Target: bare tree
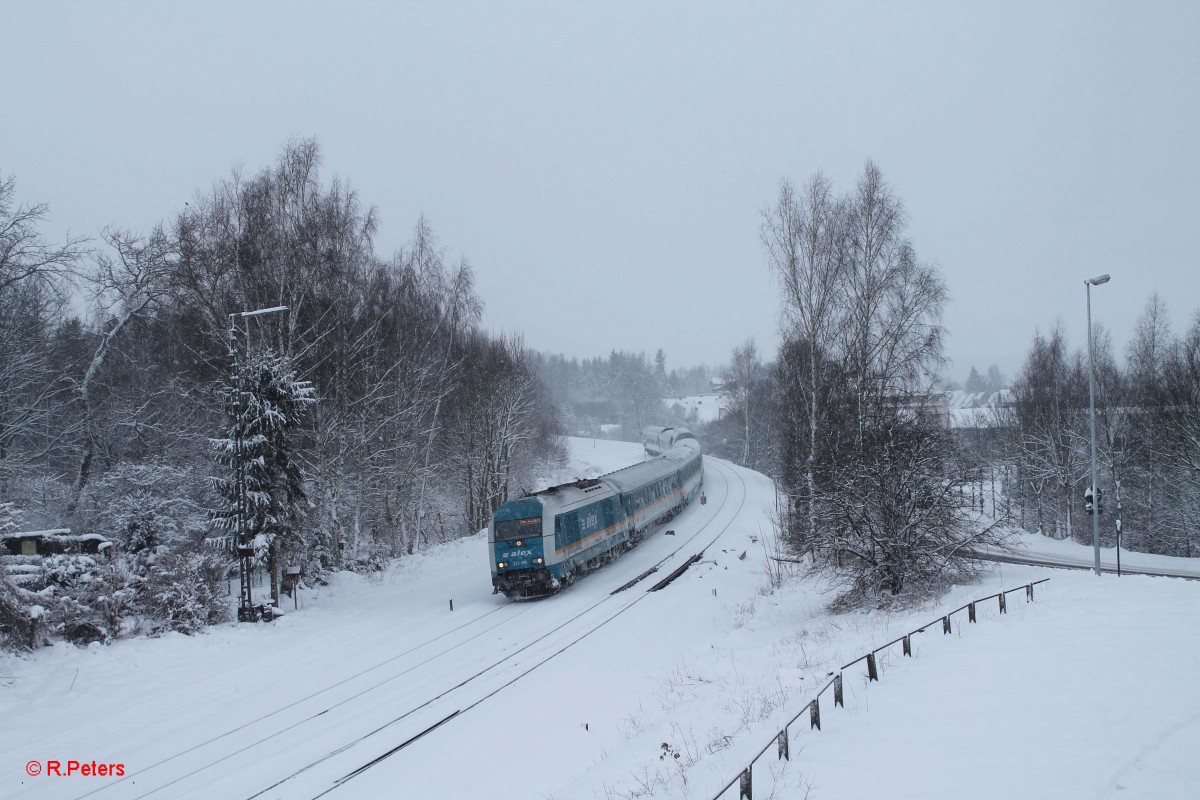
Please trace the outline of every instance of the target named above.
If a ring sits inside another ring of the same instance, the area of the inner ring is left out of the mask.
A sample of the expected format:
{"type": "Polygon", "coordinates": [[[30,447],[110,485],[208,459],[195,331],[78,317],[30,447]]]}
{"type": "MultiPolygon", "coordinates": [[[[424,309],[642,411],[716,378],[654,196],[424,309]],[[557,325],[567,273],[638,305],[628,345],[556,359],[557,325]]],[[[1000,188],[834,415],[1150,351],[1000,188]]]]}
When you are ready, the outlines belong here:
{"type": "Polygon", "coordinates": [[[757,390],[758,385],[763,378],[763,368],[755,342],[751,339],[742,346],[734,349],[727,380],[727,388],[733,397],[733,406],[732,410],[742,415],[742,449],[740,460],[744,466],[755,468],[757,461],[757,447],[752,434],[757,390]]]}
{"type": "Polygon", "coordinates": [[[95,406],[92,391],[93,384],[118,339],[132,321],[170,291],[177,247],[160,226],[147,237],[140,237],[125,231],[106,230],[103,237],[113,253],[97,253],[95,260],[95,268],[90,278],[94,301],[105,316],[110,316],[79,386],[80,397],[83,405],[83,445],[70,512],[74,509],[88,481],[96,448],[95,406]]]}
{"type": "Polygon", "coordinates": [[[823,415],[821,387],[827,379],[821,368],[836,347],[837,329],[846,317],[845,260],[842,256],[845,206],[833,197],[830,181],[819,172],[810,179],[799,198],[788,181],[782,183],[776,204],[766,214],[760,233],[771,266],[784,291],[783,324],[786,338],[801,342],[807,349],[807,380],[799,397],[808,430],[808,443],[805,461],[805,502],[809,537],[816,534],[816,521],[813,499],[816,493],[816,465],[821,434],[819,423],[823,415]]]}
{"type": "Polygon", "coordinates": [[[33,465],[61,455],[71,441],[78,425],[64,412],[70,401],[70,357],[55,348],[55,329],[63,317],[67,285],[77,277],[85,240],[71,237],[62,245],[47,244],[39,229],[49,212],[46,204],[16,205],[14,177],[0,175],[0,491],[11,491],[11,480],[33,465]]]}
{"type": "Polygon", "coordinates": [[[967,558],[973,549],[1000,542],[1000,524],[973,511],[965,488],[974,476],[966,463],[956,458],[949,432],[928,415],[931,409],[920,406],[921,398],[913,397],[904,414],[897,415],[887,408],[880,408],[886,419],[870,421],[864,428],[863,444],[869,457],[839,467],[820,499],[825,532],[812,541],[812,555],[843,591],[839,601],[851,605],[883,595],[896,595],[907,589],[937,588],[974,572],[967,558]]]}
{"type": "Polygon", "coordinates": [[[1024,367],[1013,386],[1013,401],[1018,433],[1016,461],[1022,487],[1032,495],[1036,508],[1039,532],[1046,532],[1044,489],[1052,485],[1057,491],[1057,502],[1054,520],[1056,528],[1061,522],[1069,536],[1072,529],[1072,489],[1082,474],[1081,425],[1087,421],[1082,415],[1086,405],[1086,376],[1077,355],[1074,363],[1068,360],[1067,343],[1059,325],[1046,337],[1036,334],[1024,367]]]}
{"type": "Polygon", "coordinates": [[[467,342],[462,383],[450,406],[453,422],[448,431],[448,457],[465,492],[465,515],[470,531],[478,530],[486,525],[492,513],[507,499],[513,487],[514,469],[520,460],[522,450],[542,438],[539,421],[548,406],[541,385],[526,359],[522,341],[516,337],[490,342],[475,337],[467,342]]]}
{"type": "Polygon", "coordinates": [[[1197,312],[1190,327],[1171,351],[1164,368],[1165,386],[1163,454],[1166,464],[1172,469],[1179,493],[1178,510],[1181,518],[1175,550],[1178,554],[1190,557],[1200,550],[1200,537],[1196,533],[1200,517],[1200,312],[1197,312]]]}
{"type": "MultiPolygon", "coordinates": [[[[1097,458],[1109,481],[1099,480],[1105,498],[1105,520],[1100,529],[1106,539],[1110,532],[1107,520],[1113,520],[1112,529],[1114,533],[1124,527],[1125,493],[1137,454],[1136,446],[1130,446],[1133,439],[1132,410],[1135,400],[1129,379],[1116,362],[1112,350],[1111,338],[1102,324],[1093,327],[1093,351],[1096,397],[1097,458]]],[[[1081,441],[1078,446],[1082,450],[1090,447],[1090,441],[1081,441]]],[[[1090,484],[1090,476],[1085,483],[1090,484]]]]}
{"type": "Polygon", "coordinates": [[[785,183],[778,204],[769,211],[762,233],[769,260],[784,289],[784,341],[777,370],[783,400],[785,455],[781,471],[790,502],[789,516],[805,511],[802,535],[794,518],[788,519],[792,551],[810,556],[815,567],[834,576],[844,589],[847,603],[930,584],[970,569],[964,562],[966,543],[995,540],[990,528],[980,530],[969,516],[959,485],[963,478],[930,389],[942,362],[944,283],[936,267],[920,263],[904,234],[904,209],[874,164],[869,162],[851,195],[833,200],[828,181],[817,174],[799,200],[785,183]],[[808,429],[803,444],[793,434],[799,422],[808,429]],[[801,488],[791,463],[803,459],[801,488]]]}
{"type": "Polygon", "coordinates": [[[1156,292],[1148,301],[1137,323],[1126,353],[1131,409],[1129,415],[1130,436],[1128,442],[1133,455],[1133,484],[1126,496],[1136,521],[1132,531],[1123,533],[1129,543],[1131,534],[1141,546],[1152,552],[1164,550],[1162,531],[1168,524],[1160,524],[1170,513],[1168,498],[1174,494],[1169,459],[1165,458],[1167,434],[1166,368],[1177,343],[1170,327],[1166,304],[1156,292]]]}
{"type": "Polygon", "coordinates": [[[928,389],[943,362],[942,349],[944,330],[940,324],[941,312],[947,299],[945,284],[936,268],[920,264],[910,243],[904,236],[904,209],[874,163],[869,160],[848,204],[845,239],[848,321],[841,329],[844,342],[842,346],[848,374],[854,376],[861,433],[873,395],[900,390],[928,389]]]}
{"type": "Polygon", "coordinates": [[[61,292],[65,282],[70,282],[76,278],[86,239],[78,237],[69,237],[62,245],[52,245],[46,242],[39,229],[49,212],[47,204],[15,205],[16,182],[13,176],[6,177],[0,172],[0,293],[25,283],[34,283],[56,292],[61,292]]]}

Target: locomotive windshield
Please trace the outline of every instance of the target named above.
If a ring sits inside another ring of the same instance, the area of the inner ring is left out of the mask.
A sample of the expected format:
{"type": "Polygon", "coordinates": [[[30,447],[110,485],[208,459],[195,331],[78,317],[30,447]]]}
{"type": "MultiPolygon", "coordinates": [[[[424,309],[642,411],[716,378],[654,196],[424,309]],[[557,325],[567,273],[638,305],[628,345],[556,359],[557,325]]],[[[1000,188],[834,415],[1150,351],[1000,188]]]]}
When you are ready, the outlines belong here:
{"type": "Polygon", "coordinates": [[[542,521],[540,517],[523,519],[496,521],[494,525],[496,541],[504,541],[538,537],[542,535],[541,527],[542,521]]]}

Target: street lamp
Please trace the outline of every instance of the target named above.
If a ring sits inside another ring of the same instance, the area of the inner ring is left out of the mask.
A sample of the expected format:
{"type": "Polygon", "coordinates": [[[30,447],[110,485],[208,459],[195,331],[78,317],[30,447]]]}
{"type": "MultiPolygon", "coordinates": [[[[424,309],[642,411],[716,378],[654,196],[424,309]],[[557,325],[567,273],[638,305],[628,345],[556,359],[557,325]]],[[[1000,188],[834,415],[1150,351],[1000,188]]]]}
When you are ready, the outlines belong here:
{"type": "MultiPolygon", "coordinates": [[[[251,574],[254,549],[246,527],[247,504],[244,457],[243,431],[245,404],[242,392],[243,378],[241,371],[242,361],[239,357],[237,319],[244,319],[288,310],[288,306],[278,306],[229,314],[230,357],[233,365],[235,385],[238,391],[234,435],[234,457],[236,502],[235,523],[235,549],[239,560],[240,590],[238,613],[238,621],[257,621],[252,599],[251,586],[251,574]]],[[[249,356],[249,326],[246,322],[246,355],[249,356]]]]}
{"type": "Polygon", "coordinates": [[[1094,364],[1091,319],[1090,290],[1093,285],[1101,285],[1110,281],[1110,275],[1106,274],[1085,280],[1087,299],[1087,327],[1089,374],[1089,402],[1091,462],[1092,520],[1094,557],[1094,568],[1097,575],[1101,575],[1101,568],[1099,542],[1099,515],[1100,509],[1097,477],[1094,388],[1094,364]]]}

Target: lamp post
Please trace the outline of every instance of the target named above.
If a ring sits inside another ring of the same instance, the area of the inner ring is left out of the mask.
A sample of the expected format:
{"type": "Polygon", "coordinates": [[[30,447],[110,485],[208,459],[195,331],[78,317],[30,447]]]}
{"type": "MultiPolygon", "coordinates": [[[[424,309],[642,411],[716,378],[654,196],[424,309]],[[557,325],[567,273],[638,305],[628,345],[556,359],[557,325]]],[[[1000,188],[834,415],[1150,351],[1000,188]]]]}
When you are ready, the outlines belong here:
{"type": "MultiPolygon", "coordinates": [[[[234,457],[236,502],[235,521],[235,548],[239,561],[240,590],[238,620],[244,622],[257,620],[252,600],[251,583],[251,574],[254,549],[246,524],[247,508],[243,433],[245,406],[243,391],[242,360],[239,356],[237,320],[289,310],[287,305],[230,314],[230,353],[237,390],[236,416],[234,431],[234,457]]],[[[247,321],[246,326],[246,355],[249,356],[249,325],[247,321]]]]}
{"type": "Polygon", "coordinates": [[[1092,286],[1107,283],[1111,275],[1105,274],[1085,281],[1087,300],[1087,328],[1089,371],[1089,402],[1091,461],[1092,522],[1094,557],[1094,568],[1097,575],[1101,575],[1101,568],[1099,542],[1099,514],[1100,508],[1097,481],[1094,387],[1094,364],[1091,319],[1090,290],[1092,286]]]}

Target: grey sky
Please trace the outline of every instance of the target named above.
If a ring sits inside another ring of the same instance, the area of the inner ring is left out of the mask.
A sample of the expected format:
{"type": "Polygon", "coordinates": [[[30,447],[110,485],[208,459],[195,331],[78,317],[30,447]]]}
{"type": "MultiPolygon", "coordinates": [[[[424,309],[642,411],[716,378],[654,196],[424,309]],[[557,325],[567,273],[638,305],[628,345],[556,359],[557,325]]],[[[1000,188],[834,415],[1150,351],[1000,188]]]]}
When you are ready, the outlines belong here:
{"type": "Polygon", "coordinates": [[[777,301],[758,238],[759,212],[772,201],[783,176],[801,184],[818,168],[847,190],[871,157],[905,202],[917,252],[942,267],[953,298],[946,315],[955,378],[996,361],[1009,375],[1018,367],[1035,329],[1062,319],[1074,345],[1084,343],[1084,278],[1109,271],[1114,280],[1094,292],[1094,318],[1109,325],[1120,347],[1151,291],[1164,295],[1178,331],[1200,306],[1196,236],[1200,207],[1200,3],[963,3],[805,4],[625,3],[223,4],[203,3],[6,4],[0,50],[6,108],[0,118],[0,171],[17,176],[19,199],[51,204],[50,235],[95,234],[103,224],[145,230],[240,163],[251,173],[269,164],[289,137],[316,136],[323,147],[325,176],[347,178],[382,217],[376,250],[386,255],[405,241],[424,212],[446,245],[471,259],[494,331],[523,331],[529,346],[581,356],[664,348],[671,366],[721,362],[749,336],[774,353],[777,301]]]}

